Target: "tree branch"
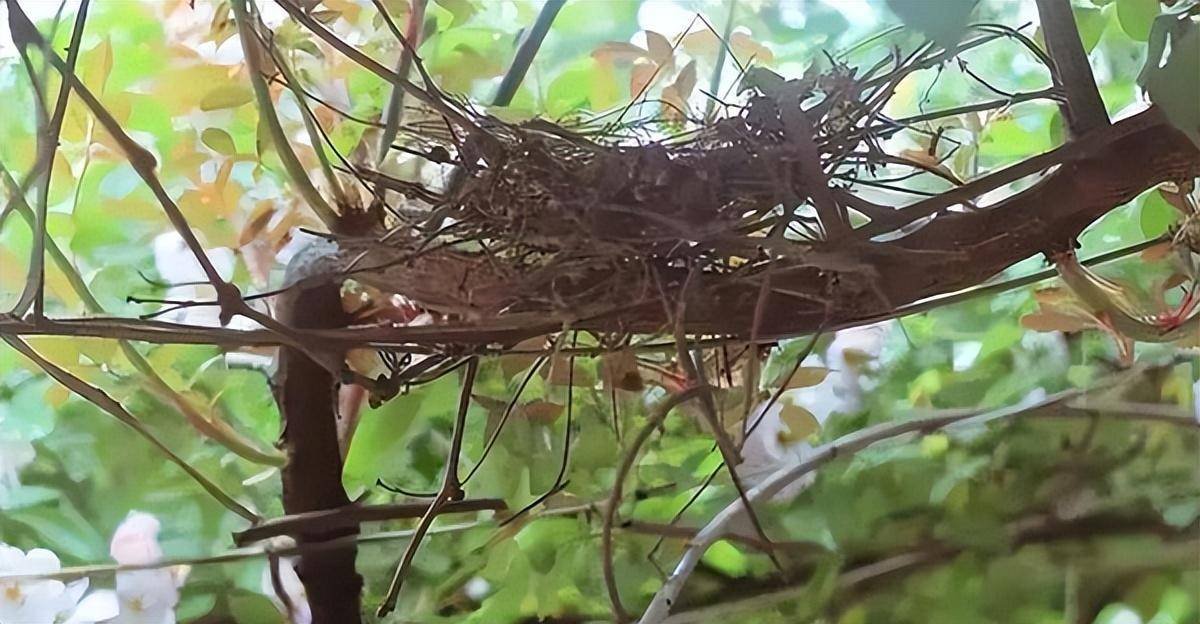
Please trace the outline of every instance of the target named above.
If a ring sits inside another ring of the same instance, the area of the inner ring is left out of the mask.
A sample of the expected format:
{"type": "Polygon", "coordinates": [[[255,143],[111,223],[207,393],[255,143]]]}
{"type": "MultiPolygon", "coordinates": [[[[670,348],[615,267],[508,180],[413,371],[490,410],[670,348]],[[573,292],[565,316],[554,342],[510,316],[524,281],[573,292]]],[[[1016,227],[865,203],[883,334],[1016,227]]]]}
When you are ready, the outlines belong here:
{"type": "Polygon", "coordinates": [[[1070,0],[1036,0],[1043,34],[1049,54],[1055,66],[1065,92],[1064,115],[1072,136],[1081,136],[1091,131],[1108,127],[1110,121],[1096,85],[1094,77],[1075,22],[1070,0]]]}
{"type": "MultiPolygon", "coordinates": [[[[364,505],[352,504],[342,508],[313,511],[270,519],[243,531],[234,533],[234,545],[241,546],[278,536],[317,531],[324,532],[358,526],[360,522],[373,522],[421,517],[430,507],[425,503],[398,503],[381,505],[364,505]]],[[[483,499],[472,499],[448,502],[439,510],[439,514],[462,513],[481,511],[504,511],[508,507],[502,499],[483,499]]]]}
{"type": "MultiPolygon", "coordinates": [[[[784,488],[836,458],[849,457],[878,442],[916,432],[926,434],[961,422],[965,425],[979,424],[1025,416],[1037,410],[1052,408],[1066,401],[1084,395],[1084,391],[1073,390],[1055,394],[1032,406],[1009,407],[991,412],[967,412],[899,422],[888,422],[850,434],[814,449],[806,458],[774,472],[747,493],[747,498],[751,503],[772,498],[784,488]]],[[[730,524],[744,513],[743,503],[739,499],[721,510],[695,537],[672,573],[657,593],[641,618],[641,624],[656,624],[664,621],[679,599],[687,580],[708,548],[730,531],[730,524]]]]}
{"type": "Polygon", "coordinates": [[[139,419],[129,412],[118,402],[102,390],[91,385],[41,356],[26,343],[16,336],[0,334],[0,338],[14,349],[32,361],[52,378],[67,388],[116,418],[134,430],[168,458],[173,463],[180,467],[205,490],[229,510],[254,523],[260,519],[258,515],[237,501],[219,486],[174,452],[153,434],[139,419]]]}

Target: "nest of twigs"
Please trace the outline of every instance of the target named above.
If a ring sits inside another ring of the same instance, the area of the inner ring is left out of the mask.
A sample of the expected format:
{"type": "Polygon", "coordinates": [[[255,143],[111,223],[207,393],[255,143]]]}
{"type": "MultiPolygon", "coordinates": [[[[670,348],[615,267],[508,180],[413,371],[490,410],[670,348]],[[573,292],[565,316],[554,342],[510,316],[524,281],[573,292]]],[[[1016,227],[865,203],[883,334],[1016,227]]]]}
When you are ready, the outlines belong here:
{"type": "Polygon", "coordinates": [[[565,323],[610,318],[614,327],[641,331],[671,315],[662,313],[683,289],[708,299],[757,297],[767,275],[778,271],[805,272],[827,292],[792,292],[793,305],[812,312],[838,305],[835,286],[844,286],[846,275],[870,271],[838,242],[836,233],[849,231],[846,205],[832,200],[829,173],[868,162],[854,148],[866,145],[870,155],[876,138],[868,128],[884,103],[891,81],[856,79],[852,68],[837,64],[827,73],[786,81],[766,71],[746,93],[745,104],[725,107],[728,114],[698,128],[656,140],[638,140],[640,127],[614,123],[571,129],[540,120],[511,124],[455,104],[472,125],[453,137],[438,133],[415,137],[431,157],[457,168],[443,192],[374,172],[369,176],[376,185],[430,205],[428,216],[397,215],[398,224],[383,237],[357,237],[341,241],[357,280],[404,295],[431,310],[467,321],[519,315],[565,323]]]}

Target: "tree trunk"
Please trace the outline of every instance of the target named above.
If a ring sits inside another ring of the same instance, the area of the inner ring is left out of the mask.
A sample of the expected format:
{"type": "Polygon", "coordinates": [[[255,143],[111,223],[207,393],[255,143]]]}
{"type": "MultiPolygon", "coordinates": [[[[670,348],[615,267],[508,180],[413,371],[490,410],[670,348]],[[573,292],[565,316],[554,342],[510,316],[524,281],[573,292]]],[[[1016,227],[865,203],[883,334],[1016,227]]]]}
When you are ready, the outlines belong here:
{"type": "MultiPolygon", "coordinates": [[[[341,482],[342,464],[337,431],[338,380],[318,363],[296,349],[281,346],[276,381],[276,395],[283,423],[282,438],[288,461],[283,471],[283,508],[288,515],[342,507],[350,503],[341,482]]],[[[315,624],[352,624],[361,622],[361,591],[363,582],[355,567],[356,545],[303,553],[300,557],[297,572],[306,589],[315,624]]],[[[277,311],[278,319],[296,329],[332,329],[346,326],[349,318],[341,308],[340,287],[332,282],[306,287],[298,285],[279,297],[277,311]]],[[[318,543],[359,533],[356,527],[302,533],[295,536],[299,543],[318,543]]],[[[292,274],[304,271],[289,265],[288,278],[303,277],[292,274]]]]}

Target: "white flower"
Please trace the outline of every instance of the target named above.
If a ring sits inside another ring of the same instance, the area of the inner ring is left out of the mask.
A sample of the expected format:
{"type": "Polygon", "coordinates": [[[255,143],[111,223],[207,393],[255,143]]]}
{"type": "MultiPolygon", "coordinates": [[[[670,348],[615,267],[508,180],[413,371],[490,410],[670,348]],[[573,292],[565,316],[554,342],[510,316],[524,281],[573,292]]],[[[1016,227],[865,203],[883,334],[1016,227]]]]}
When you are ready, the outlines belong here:
{"type": "MultiPolygon", "coordinates": [[[[284,593],[293,607],[292,620],[293,624],[311,624],[312,616],[305,588],[294,568],[296,564],[295,558],[285,557],[279,559],[279,581],[284,593]]],[[[272,582],[270,566],[265,566],[262,577],[262,590],[282,613],[287,614],[287,607],[283,599],[278,595],[272,582]]]]}
{"type": "MultiPolygon", "coordinates": [[[[57,556],[49,550],[36,548],[27,552],[0,542],[0,623],[53,624],[73,611],[88,585],[87,578],[67,583],[53,579],[3,580],[2,576],[41,574],[53,573],[61,570],[61,564],[57,556]]],[[[94,620],[75,620],[80,624],[94,620]]]]}
{"type": "Polygon", "coordinates": [[[161,525],[157,518],[147,513],[134,511],[130,513],[114,533],[110,545],[110,555],[120,565],[137,565],[153,563],[161,559],[163,554],[158,542],[158,535],[161,525]]]}
{"type": "Polygon", "coordinates": [[[20,487],[19,476],[19,471],[34,460],[35,452],[32,446],[28,441],[18,438],[0,437],[0,496],[9,490],[20,487]]]}
{"type": "MultiPolygon", "coordinates": [[[[116,573],[116,590],[100,590],[88,596],[81,605],[116,614],[103,621],[109,624],[172,624],[176,623],[175,608],[180,598],[179,589],[185,581],[188,571],[187,566],[176,566],[168,568],[139,570],[116,573]]],[[[141,565],[154,564],[162,559],[162,551],[157,539],[161,524],[155,517],[147,513],[134,511],[130,513],[114,533],[110,546],[110,554],[121,565],[141,565]]]]}

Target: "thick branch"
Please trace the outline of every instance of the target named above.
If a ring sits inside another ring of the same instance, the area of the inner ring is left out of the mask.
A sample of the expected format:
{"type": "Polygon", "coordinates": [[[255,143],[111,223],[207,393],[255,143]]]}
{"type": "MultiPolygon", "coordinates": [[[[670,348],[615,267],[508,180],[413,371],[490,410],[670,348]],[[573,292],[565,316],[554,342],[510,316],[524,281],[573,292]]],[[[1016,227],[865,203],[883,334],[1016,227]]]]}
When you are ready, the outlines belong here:
{"type": "MultiPolygon", "coordinates": [[[[287,463],[283,470],[283,508],[289,515],[344,508],[350,503],[342,485],[342,464],[337,431],[338,384],[332,373],[298,349],[286,345],[280,351],[275,390],[283,423],[282,442],[287,455],[287,463]]],[[[361,621],[361,601],[362,578],[355,570],[356,546],[351,542],[342,548],[305,553],[300,557],[297,572],[306,589],[315,623],[355,623],[361,621]]],[[[344,327],[350,320],[342,308],[339,283],[327,281],[311,285],[301,285],[281,295],[277,307],[280,320],[291,328],[304,329],[344,327]]],[[[300,544],[329,541],[358,533],[358,523],[348,522],[334,527],[310,526],[296,536],[300,544]]],[[[303,262],[292,261],[284,279],[298,280],[306,276],[303,262]]]]}
{"type": "Polygon", "coordinates": [[[1070,0],[1036,0],[1043,34],[1049,54],[1055,66],[1066,95],[1065,116],[1072,135],[1079,136],[1110,125],[1109,119],[1095,82],[1092,71],[1075,22],[1070,0]]]}

